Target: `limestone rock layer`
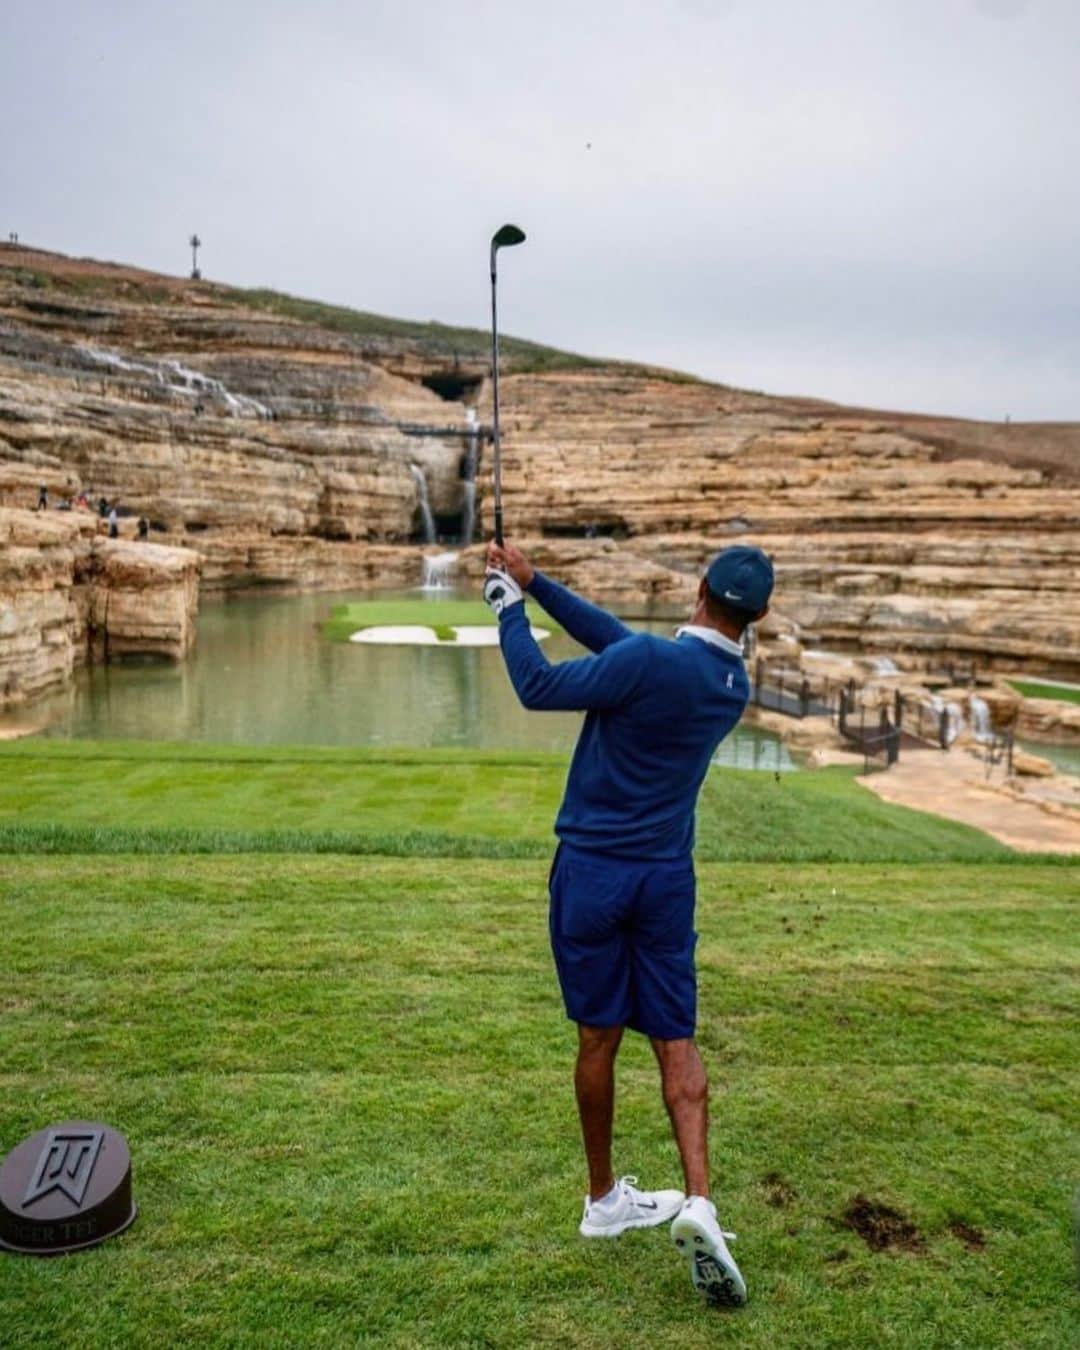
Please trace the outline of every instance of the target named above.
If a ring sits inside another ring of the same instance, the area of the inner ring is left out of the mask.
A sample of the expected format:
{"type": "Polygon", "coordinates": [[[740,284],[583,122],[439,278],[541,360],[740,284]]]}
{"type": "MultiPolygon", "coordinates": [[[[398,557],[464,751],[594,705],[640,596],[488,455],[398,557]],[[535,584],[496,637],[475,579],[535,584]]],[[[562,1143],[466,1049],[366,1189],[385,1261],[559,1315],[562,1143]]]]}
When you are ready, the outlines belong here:
{"type": "MultiPolygon", "coordinates": [[[[467,481],[474,466],[479,529],[490,530],[490,392],[482,333],[415,325],[0,245],[0,506],[31,509],[44,486],[51,506],[36,543],[5,543],[3,628],[20,627],[26,605],[39,609],[43,637],[27,666],[26,689],[64,667],[65,604],[51,581],[85,545],[51,535],[55,503],[84,494],[119,504],[123,541],[144,515],[153,541],[198,554],[202,588],[400,586],[418,579],[424,535],[458,536],[469,509],[467,481]]],[[[506,521],[511,534],[535,542],[544,565],[567,580],[630,609],[689,603],[705,559],[728,542],[757,542],[774,556],[779,581],[774,604],[802,643],[888,655],[910,669],[956,659],[1075,679],[1080,673],[1080,425],[1007,426],[857,409],[750,393],[645,368],[590,362],[508,340],[502,411],[506,521]]],[[[109,578],[108,550],[95,541],[89,549],[101,581],[109,578]]],[[[178,611],[164,623],[170,635],[184,626],[178,611]]],[[[460,562],[466,574],[480,567],[474,552],[460,562]]]]}
{"type": "Polygon", "coordinates": [[[1002,456],[1009,437],[992,435],[984,452],[971,423],[948,429],[951,442],[930,419],[890,419],[816,407],[793,412],[774,400],[694,383],[588,371],[506,379],[506,459],[504,473],[507,519],[549,537],[611,532],[637,557],[697,575],[716,549],[737,542],[763,546],[777,563],[777,607],[824,643],[908,657],[917,664],[950,653],[998,667],[1031,667],[1066,675],[1080,669],[1080,489],[1072,451],[1054,441],[1042,461],[1028,428],[1017,432],[1016,464],[1002,456]]]}
{"type": "Polygon", "coordinates": [[[195,640],[200,556],[191,550],[107,538],[89,516],[76,512],[62,514],[0,508],[0,707],[16,706],[64,687],[76,667],[91,659],[109,659],[139,652],[179,661],[187,654],[195,640]]]}

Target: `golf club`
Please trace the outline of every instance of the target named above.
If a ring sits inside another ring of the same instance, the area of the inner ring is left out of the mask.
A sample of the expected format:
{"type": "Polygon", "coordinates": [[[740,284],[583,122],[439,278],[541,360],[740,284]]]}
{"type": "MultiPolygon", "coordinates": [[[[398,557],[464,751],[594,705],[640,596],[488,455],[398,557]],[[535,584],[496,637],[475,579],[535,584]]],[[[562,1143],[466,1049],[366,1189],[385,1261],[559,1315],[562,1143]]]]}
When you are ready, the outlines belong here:
{"type": "Polygon", "coordinates": [[[514,224],[505,224],[492,236],[490,254],[492,325],[493,434],[494,452],[495,539],[498,546],[503,546],[503,525],[501,483],[501,457],[499,407],[499,362],[497,316],[497,252],[499,248],[517,245],[525,241],[525,233],[514,224]]]}

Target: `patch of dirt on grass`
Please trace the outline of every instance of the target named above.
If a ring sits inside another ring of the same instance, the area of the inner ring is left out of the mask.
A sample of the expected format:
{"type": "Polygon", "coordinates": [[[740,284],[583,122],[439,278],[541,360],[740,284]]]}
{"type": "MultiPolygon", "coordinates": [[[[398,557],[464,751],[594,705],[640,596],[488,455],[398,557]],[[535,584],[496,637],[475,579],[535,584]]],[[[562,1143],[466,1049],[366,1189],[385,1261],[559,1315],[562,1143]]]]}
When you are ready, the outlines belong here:
{"type": "Polygon", "coordinates": [[[926,1241],[913,1222],[896,1209],[857,1193],[849,1203],[841,1219],[842,1225],[857,1233],[873,1251],[905,1251],[918,1254],[925,1250],[926,1241]]]}
{"type": "Polygon", "coordinates": [[[986,1236],[981,1230],[960,1219],[953,1218],[948,1225],[949,1232],[971,1252],[980,1252],[984,1250],[986,1245],[986,1236]]]}
{"type": "Polygon", "coordinates": [[[761,1178],[761,1184],[765,1191],[765,1202],[773,1208],[788,1208],[797,1197],[797,1191],[776,1171],[771,1171],[761,1178]]]}

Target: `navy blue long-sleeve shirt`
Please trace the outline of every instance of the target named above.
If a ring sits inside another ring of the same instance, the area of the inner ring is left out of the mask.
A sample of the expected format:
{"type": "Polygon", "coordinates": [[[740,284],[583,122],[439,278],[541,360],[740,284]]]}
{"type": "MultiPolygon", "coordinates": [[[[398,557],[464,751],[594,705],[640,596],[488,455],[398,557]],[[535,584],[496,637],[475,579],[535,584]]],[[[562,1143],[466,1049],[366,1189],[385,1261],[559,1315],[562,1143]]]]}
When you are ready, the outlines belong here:
{"type": "Polygon", "coordinates": [[[617,619],[537,571],[527,591],[555,621],[595,655],[552,665],[532,636],[523,603],[504,608],[500,620],[500,645],[512,684],[525,708],[585,711],[586,717],[574,753],[555,829],[561,840],[573,846],[612,855],[644,859],[682,859],[693,851],[696,798],[718,744],[734,728],[748,700],[749,687],[738,644],[709,629],[708,638],[685,632],[674,640],[631,631],[617,619]]]}

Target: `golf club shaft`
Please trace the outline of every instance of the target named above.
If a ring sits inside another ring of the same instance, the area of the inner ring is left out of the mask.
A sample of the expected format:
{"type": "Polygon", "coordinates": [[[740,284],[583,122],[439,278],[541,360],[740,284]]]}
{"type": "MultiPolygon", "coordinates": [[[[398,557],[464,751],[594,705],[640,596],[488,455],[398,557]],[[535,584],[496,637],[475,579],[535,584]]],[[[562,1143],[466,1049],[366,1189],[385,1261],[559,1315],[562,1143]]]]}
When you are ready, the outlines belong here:
{"type": "Polygon", "coordinates": [[[499,408],[499,360],[497,314],[497,283],[496,252],[493,246],[491,255],[492,358],[493,408],[494,500],[495,532],[495,543],[501,548],[504,542],[501,479],[501,454],[499,408]]]}

